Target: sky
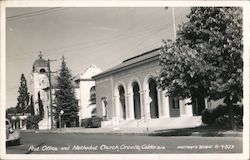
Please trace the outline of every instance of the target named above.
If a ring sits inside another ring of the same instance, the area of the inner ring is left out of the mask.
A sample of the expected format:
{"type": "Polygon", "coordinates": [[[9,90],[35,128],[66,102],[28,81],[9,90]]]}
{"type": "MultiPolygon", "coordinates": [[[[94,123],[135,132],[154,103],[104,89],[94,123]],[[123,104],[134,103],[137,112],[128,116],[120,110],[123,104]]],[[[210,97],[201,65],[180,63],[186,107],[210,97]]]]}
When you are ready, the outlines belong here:
{"type": "MultiPolygon", "coordinates": [[[[52,71],[58,71],[60,68],[62,56],[64,56],[67,64],[74,76],[81,73],[92,64],[104,71],[120,63],[124,60],[151,50],[160,47],[163,39],[173,39],[174,35],[173,22],[173,8],[155,7],[90,7],[86,8],[82,7],[73,7],[61,8],[58,7],[54,8],[6,8],[6,86],[7,108],[16,106],[21,74],[24,74],[28,83],[28,90],[30,87],[30,79],[33,63],[38,57],[40,50],[44,59],[57,60],[51,63],[52,71]]],[[[190,8],[174,8],[175,22],[176,26],[188,20],[185,15],[188,15],[190,8]]]]}

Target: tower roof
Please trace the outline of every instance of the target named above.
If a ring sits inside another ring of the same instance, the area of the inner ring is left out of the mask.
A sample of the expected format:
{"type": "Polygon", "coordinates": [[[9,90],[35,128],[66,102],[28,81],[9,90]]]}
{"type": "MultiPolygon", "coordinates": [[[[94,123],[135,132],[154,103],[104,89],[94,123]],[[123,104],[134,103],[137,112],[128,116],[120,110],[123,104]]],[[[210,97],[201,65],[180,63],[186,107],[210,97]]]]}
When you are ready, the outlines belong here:
{"type": "Polygon", "coordinates": [[[46,61],[48,60],[43,59],[42,56],[41,51],[40,54],[37,56],[40,57],[36,60],[35,61],[33,64],[33,70],[35,70],[35,68],[47,67],[48,62],[46,61]]]}

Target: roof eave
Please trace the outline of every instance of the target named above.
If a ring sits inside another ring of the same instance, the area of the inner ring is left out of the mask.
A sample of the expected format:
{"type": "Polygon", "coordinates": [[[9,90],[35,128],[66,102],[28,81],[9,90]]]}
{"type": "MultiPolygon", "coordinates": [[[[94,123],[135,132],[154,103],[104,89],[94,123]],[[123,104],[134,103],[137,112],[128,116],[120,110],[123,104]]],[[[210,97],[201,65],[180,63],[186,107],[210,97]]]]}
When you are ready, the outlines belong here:
{"type": "Polygon", "coordinates": [[[147,59],[145,59],[141,61],[130,64],[129,65],[118,68],[116,68],[116,69],[101,73],[92,77],[95,80],[105,77],[112,75],[112,74],[120,72],[125,70],[128,69],[139,66],[143,64],[158,60],[159,56],[160,55],[156,55],[153,57],[151,57],[147,59]]]}

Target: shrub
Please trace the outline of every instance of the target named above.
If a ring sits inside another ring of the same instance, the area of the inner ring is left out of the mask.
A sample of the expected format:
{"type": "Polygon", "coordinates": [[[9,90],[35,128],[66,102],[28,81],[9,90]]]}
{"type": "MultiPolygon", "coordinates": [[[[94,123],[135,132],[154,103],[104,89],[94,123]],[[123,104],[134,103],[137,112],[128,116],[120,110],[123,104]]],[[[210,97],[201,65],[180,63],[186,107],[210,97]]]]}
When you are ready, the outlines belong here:
{"type": "MultiPolygon", "coordinates": [[[[229,113],[229,111],[228,106],[224,105],[220,105],[213,109],[205,109],[205,110],[202,115],[202,122],[206,124],[211,125],[225,126],[230,124],[229,113]]],[[[232,107],[234,115],[235,120],[238,126],[243,126],[243,120],[242,122],[243,114],[243,106],[237,105],[233,105],[232,107]]]]}
{"type": "Polygon", "coordinates": [[[202,122],[206,124],[211,125],[215,122],[215,118],[212,113],[212,110],[206,109],[205,109],[202,115],[202,122]]]}
{"type": "Polygon", "coordinates": [[[85,118],[87,119],[81,119],[81,127],[83,127],[87,128],[89,122],[89,118],[85,118]]]}
{"type": "Polygon", "coordinates": [[[239,105],[238,107],[238,105],[234,105],[233,108],[234,117],[236,121],[238,126],[243,126],[243,105],[239,105]]]}
{"type": "Polygon", "coordinates": [[[81,121],[81,127],[90,128],[97,128],[101,127],[101,121],[104,120],[100,117],[93,117],[89,118],[83,119],[81,121]]]}
{"type": "Polygon", "coordinates": [[[31,115],[27,117],[26,122],[26,128],[29,129],[38,129],[38,124],[42,119],[40,115],[31,115]]]}
{"type": "Polygon", "coordinates": [[[228,107],[224,105],[221,105],[217,106],[215,109],[214,108],[212,112],[215,118],[215,124],[220,125],[218,126],[229,124],[229,118],[228,111],[228,107]]]}

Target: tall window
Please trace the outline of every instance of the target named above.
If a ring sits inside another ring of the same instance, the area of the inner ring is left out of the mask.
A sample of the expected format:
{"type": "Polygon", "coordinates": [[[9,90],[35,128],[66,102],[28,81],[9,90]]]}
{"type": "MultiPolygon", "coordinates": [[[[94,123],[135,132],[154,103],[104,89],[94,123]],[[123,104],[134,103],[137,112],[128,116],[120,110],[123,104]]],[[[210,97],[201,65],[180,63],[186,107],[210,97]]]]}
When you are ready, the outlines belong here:
{"type": "Polygon", "coordinates": [[[179,101],[178,97],[173,97],[172,100],[173,108],[175,109],[179,109],[179,101]]]}
{"type": "Polygon", "coordinates": [[[90,100],[89,100],[91,104],[96,104],[96,93],[95,86],[93,86],[90,90],[90,100]]]}
{"type": "Polygon", "coordinates": [[[101,100],[102,104],[102,108],[103,114],[102,112],[103,120],[107,120],[107,98],[106,97],[102,97],[101,100]]]}

